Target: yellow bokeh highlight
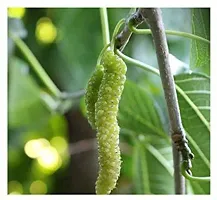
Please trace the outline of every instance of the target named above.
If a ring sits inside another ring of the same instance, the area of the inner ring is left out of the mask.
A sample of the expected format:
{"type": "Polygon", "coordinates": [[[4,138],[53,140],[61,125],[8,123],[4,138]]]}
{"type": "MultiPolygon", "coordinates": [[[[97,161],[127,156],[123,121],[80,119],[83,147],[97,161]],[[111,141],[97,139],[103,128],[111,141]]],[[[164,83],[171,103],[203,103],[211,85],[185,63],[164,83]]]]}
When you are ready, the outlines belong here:
{"type": "Polygon", "coordinates": [[[30,193],[33,194],[46,194],[47,192],[47,186],[43,181],[39,180],[32,182],[32,184],[30,186],[30,193]]]}
{"type": "Polygon", "coordinates": [[[44,168],[52,171],[56,171],[57,169],[61,167],[62,163],[62,161],[56,149],[55,148],[50,146],[51,147],[48,147],[42,150],[40,157],[37,158],[37,160],[40,166],[44,168]]]}
{"type": "Polygon", "coordinates": [[[19,19],[23,18],[24,14],[25,16],[25,10],[26,12],[25,8],[21,7],[10,7],[12,8],[8,8],[8,16],[14,18],[19,18],[19,19]]]}
{"type": "Polygon", "coordinates": [[[8,184],[8,193],[11,194],[22,194],[23,192],[23,187],[21,183],[17,181],[10,181],[8,184]]]}
{"type": "MultiPolygon", "coordinates": [[[[42,169],[42,171],[43,171],[49,174],[54,172],[61,167],[62,163],[62,160],[57,150],[57,149],[52,146],[51,145],[49,141],[44,138],[38,138],[40,139],[35,139],[28,141],[25,145],[24,150],[27,156],[31,157],[29,158],[37,159],[37,162],[42,169]]],[[[53,138],[52,143],[62,150],[66,151],[64,150],[67,148],[67,144],[64,138],[58,137],[57,138],[53,138]],[[58,142],[58,146],[57,144],[58,142]]]]}
{"type": "Polygon", "coordinates": [[[65,153],[65,152],[67,149],[68,145],[66,139],[60,136],[55,136],[57,137],[53,137],[50,141],[51,145],[57,149],[57,151],[61,154],[65,153]]]}
{"type": "Polygon", "coordinates": [[[9,195],[20,195],[22,194],[16,191],[13,192],[9,193],[9,195]]]}
{"type": "Polygon", "coordinates": [[[35,34],[38,41],[40,41],[42,43],[49,44],[54,42],[57,36],[57,30],[55,26],[52,22],[51,19],[50,19],[46,17],[42,17],[44,18],[40,18],[37,23],[36,28],[35,34]]]}
{"type": "Polygon", "coordinates": [[[40,157],[40,156],[43,152],[42,153],[43,149],[44,149],[50,146],[50,145],[49,141],[44,138],[38,138],[40,139],[36,139],[28,141],[25,145],[24,150],[28,157],[29,156],[31,158],[36,158],[40,157]]]}

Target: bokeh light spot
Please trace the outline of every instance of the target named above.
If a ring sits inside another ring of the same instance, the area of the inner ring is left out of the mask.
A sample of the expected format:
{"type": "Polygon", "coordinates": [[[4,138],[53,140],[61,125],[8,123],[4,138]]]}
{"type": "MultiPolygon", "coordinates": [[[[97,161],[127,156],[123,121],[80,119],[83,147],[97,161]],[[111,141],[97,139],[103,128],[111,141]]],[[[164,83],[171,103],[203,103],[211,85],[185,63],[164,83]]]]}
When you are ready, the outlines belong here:
{"type": "Polygon", "coordinates": [[[16,191],[13,192],[9,193],[9,195],[20,195],[22,194],[16,191]]]}
{"type": "Polygon", "coordinates": [[[48,169],[52,171],[56,171],[60,166],[61,168],[62,162],[62,161],[56,149],[55,148],[50,146],[51,147],[48,147],[42,150],[40,157],[37,158],[38,162],[43,168],[48,169]]]}
{"type": "Polygon", "coordinates": [[[57,30],[55,26],[52,22],[51,19],[50,19],[46,17],[42,17],[44,18],[40,18],[37,23],[36,27],[36,31],[35,33],[37,40],[41,42],[42,43],[49,44],[54,42],[57,36],[57,30]]]}
{"type": "Polygon", "coordinates": [[[8,184],[8,193],[11,194],[22,194],[23,192],[23,187],[21,183],[17,181],[10,181],[8,184]]]}
{"type": "Polygon", "coordinates": [[[43,181],[39,180],[32,182],[32,184],[30,186],[30,193],[33,194],[46,194],[47,192],[47,186],[43,181]]]}
{"type": "Polygon", "coordinates": [[[25,8],[19,7],[10,7],[12,8],[8,8],[8,16],[14,18],[19,18],[19,19],[23,18],[23,17],[25,14],[25,8]]]}
{"type": "Polygon", "coordinates": [[[42,152],[44,148],[46,148],[50,146],[50,145],[49,141],[44,138],[38,138],[40,139],[36,139],[28,141],[25,145],[24,150],[28,157],[29,156],[31,158],[36,158],[40,156],[43,152],[42,152]]]}
{"type": "Polygon", "coordinates": [[[60,136],[55,136],[57,137],[53,137],[50,141],[51,145],[57,149],[57,150],[60,154],[64,153],[67,149],[68,145],[66,139],[60,136]]]}

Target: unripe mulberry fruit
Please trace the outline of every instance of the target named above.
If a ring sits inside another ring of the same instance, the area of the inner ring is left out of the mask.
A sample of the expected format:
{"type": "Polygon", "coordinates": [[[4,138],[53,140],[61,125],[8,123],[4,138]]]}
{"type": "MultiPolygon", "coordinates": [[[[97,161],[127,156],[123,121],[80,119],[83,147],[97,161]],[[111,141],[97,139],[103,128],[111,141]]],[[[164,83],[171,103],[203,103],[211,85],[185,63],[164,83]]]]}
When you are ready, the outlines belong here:
{"type": "Polygon", "coordinates": [[[89,123],[94,130],[95,128],[95,104],[98,98],[98,94],[100,85],[103,77],[103,72],[104,70],[102,65],[97,65],[95,70],[88,82],[85,95],[85,102],[87,113],[87,118],[89,123]]]}
{"type": "Polygon", "coordinates": [[[109,194],[115,187],[120,174],[121,165],[121,161],[119,143],[119,128],[117,120],[118,109],[119,103],[124,86],[126,78],[125,73],[126,75],[127,68],[123,60],[112,52],[113,51],[107,50],[104,54],[102,58],[102,64],[104,68],[104,73],[102,81],[100,86],[98,95],[98,99],[95,106],[95,112],[97,133],[99,165],[99,172],[98,177],[96,183],[96,194],[109,194]]]}

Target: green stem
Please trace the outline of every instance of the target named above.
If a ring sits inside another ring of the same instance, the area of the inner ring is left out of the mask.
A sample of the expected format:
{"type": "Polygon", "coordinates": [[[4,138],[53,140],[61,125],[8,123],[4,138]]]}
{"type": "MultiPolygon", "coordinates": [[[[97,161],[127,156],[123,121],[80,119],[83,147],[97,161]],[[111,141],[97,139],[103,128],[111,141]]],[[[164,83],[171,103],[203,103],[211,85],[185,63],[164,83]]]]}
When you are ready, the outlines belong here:
{"type": "Polygon", "coordinates": [[[105,8],[100,8],[101,26],[102,25],[103,41],[104,46],[110,43],[109,29],[108,20],[107,9],[105,8]]]}
{"type": "Polygon", "coordinates": [[[121,19],[117,24],[114,30],[112,37],[111,46],[111,50],[114,51],[115,41],[116,37],[121,26],[124,24],[125,20],[126,19],[121,19]]]}
{"type": "Polygon", "coordinates": [[[181,167],[182,175],[187,179],[191,181],[197,181],[210,182],[210,177],[196,177],[189,174],[186,170],[185,164],[184,161],[181,165],[181,167]]]}
{"type": "MultiPolygon", "coordinates": [[[[209,45],[210,43],[210,41],[206,39],[196,35],[190,33],[177,31],[169,30],[165,30],[165,33],[169,35],[179,36],[184,37],[191,39],[197,40],[208,43],[209,45]]],[[[130,30],[134,33],[139,34],[151,34],[151,30],[149,29],[138,29],[132,26],[131,28],[130,26],[130,30]]]]}
{"type": "Polygon", "coordinates": [[[105,46],[104,47],[101,51],[98,57],[97,61],[97,65],[100,65],[101,60],[104,53],[110,45],[110,43],[105,46]]]}
{"type": "Polygon", "coordinates": [[[147,71],[149,71],[159,76],[160,74],[159,75],[159,70],[149,65],[134,59],[127,56],[122,53],[118,50],[116,50],[116,52],[122,59],[128,63],[130,63],[134,65],[147,71]]]}
{"type": "Polygon", "coordinates": [[[11,33],[9,33],[10,38],[13,40],[16,45],[20,50],[29,62],[34,70],[38,75],[42,81],[47,87],[50,91],[55,97],[59,97],[61,96],[61,92],[53,82],[47,74],[46,72],[41,65],[34,55],[25,43],[18,37],[17,37],[11,33]]]}

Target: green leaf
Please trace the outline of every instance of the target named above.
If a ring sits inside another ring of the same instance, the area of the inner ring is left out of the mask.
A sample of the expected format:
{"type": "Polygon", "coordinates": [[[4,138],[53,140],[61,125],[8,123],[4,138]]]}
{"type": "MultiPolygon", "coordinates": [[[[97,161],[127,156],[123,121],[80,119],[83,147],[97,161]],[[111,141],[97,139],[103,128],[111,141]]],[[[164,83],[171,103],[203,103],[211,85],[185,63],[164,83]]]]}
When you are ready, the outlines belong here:
{"type": "MultiPolygon", "coordinates": [[[[182,118],[183,125],[186,131],[187,137],[189,141],[189,145],[193,152],[195,156],[195,158],[192,163],[192,172],[194,176],[210,176],[210,78],[204,75],[200,74],[193,73],[191,74],[183,74],[175,76],[176,87],[177,91],[179,104],[182,118]]],[[[199,194],[209,194],[210,190],[209,187],[209,183],[203,182],[191,182],[194,193],[199,194]]]]}
{"type": "MultiPolygon", "coordinates": [[[[209,74],[210,72],[210,44],[195,40],[192,40],[191,49],[191,54],[190,63],[191,69],[192,69],[209,74]]],[[[209,40],[210,38],[210,9],[199,8],[195,8],[193,9],[192,10],[192,33],[194,34],[202,37],[209,40]]]]}
{"type": "Polygon", "coordinates": [[[162,125],[162,114],[160,113],[161,109],[152,97],[147,91],[135,84],[127,80],[121,100],[118,118],[121,129],[121,137],[128,135],[133,139],[132,146],[133,144],[133,167],[132,167],[134,191],[138,194],[169,194],[173,193],[174,189],[172,174],[173,170],[172,165],[172,150],[171,145],[162,125]]]}
{"type": "Polygon", "coordinates": [[[147,158],[148,168],[150,183],[150,188],[152,193],[155,194],[173,194],[174,192],[174,188],[173,169],[172,148],[165,140],[161,139],[155,139],[153,138],[151,143],[150,144],[146,144],[145,146],[147,150],[147,158]]]}
{"type": "Polygon", "coordinates": [[[48,110],[41,100],[40,93],[41,91],[28,72],[28,67],[24,62],[17,58],[13,58],[10,60],[9,75],[9,124],[10,128],[33,127],[37,127],[45,124],[48,119],[50,115],[48,110]]]}
{"type": "Polygon", "coordinates": [[[137,194],[172,194],[174,191],[174,185],[172,175],[173,175],[172,160],[172,154],[171,149],[165,141],[161,139],[153,140],[153,144],[148,143],[144,140],[136,140],[134,145],[133,158],[133,183],[137,194]]]}
{"type": "Polygon", "coordinates": [[[160,113],[160,109],[157,103],[151,96],[148,92],[143,89],[135,84],[129,81],[126,81],[124,91],[121,98],[119,113],[118,112],[119,125],[123,128],[130,130],[133,130],[134,132],[146,134],[144,135],[149,136],[157,135],[164,138],[168,139],[168,137],[163,129],[162,125],[161,118],[163,118],[162,113],[160,113]]]}

